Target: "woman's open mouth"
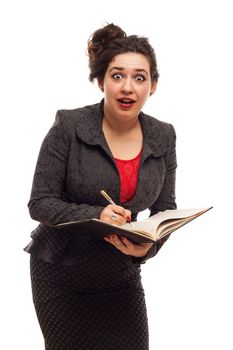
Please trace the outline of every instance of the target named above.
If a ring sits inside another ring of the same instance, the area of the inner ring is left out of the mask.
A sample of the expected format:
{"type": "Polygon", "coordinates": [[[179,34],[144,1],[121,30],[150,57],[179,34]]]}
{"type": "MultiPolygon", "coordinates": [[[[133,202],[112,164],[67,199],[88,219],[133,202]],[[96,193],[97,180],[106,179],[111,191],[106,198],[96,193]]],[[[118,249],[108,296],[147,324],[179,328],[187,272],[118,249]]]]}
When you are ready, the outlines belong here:
{"type": "Polygon", "coordinates": [[[132,99],[128,98],[120,98],[116,100],[119,102],[121,108],[128,109],[133,106],[133,105],[136,101],[132,99]]]}

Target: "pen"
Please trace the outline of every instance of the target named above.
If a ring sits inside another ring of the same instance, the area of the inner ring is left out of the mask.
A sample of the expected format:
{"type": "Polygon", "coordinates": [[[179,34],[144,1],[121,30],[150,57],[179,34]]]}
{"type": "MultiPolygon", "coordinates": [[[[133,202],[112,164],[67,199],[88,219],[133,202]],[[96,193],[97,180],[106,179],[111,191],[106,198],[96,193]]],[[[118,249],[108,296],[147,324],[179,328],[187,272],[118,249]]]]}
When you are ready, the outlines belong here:
{"type": "Polygon", "coordinates": [[[107,193],[103,190],[100,191],[100,192],[107,200],[110,204],[117,205],[115,203],[107,193]]]}
{"type": "MultiPolygon", "coordinates": [[[[107,191],[101,190],[100,192],[107,200],[110,204],[115,205],[116,205],[115,203],[112,199],[106,192],[107,191]]],[[[132,224],[129,217],[127,217],[127,223],[128,223],[133,227],[134,227],[133,222],[132,224]]],[[[115,216],[113,214],[112,218],[114,219],[115,216]]]]}

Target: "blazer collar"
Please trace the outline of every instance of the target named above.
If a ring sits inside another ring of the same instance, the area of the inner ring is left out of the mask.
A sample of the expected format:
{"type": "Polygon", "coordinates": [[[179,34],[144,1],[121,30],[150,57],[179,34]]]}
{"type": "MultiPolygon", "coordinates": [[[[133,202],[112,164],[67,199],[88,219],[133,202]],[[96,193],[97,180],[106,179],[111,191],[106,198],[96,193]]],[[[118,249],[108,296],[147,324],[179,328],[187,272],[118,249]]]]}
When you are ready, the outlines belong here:
{"type": "MultiPolygon", "coordinates": [[[[102,126],[104,98],[100,103],[84,107],[77,110],[80,111],[79,115],[77,119],[76,130],[77,135],[81,140],[90,145],[98,145],[101,147],[112,157],[112,155],[106,141],[102,130],[102,126]]],[[[139,120],[141,124],[143,136],[143,152],[142,157],[144,161],[148,156],[153,155],[157,157],[164,155],[169,147],[169,140],[165,128],[163,127],[163,123],[152,117],[145,114],[142,111],[139,116],[139,120]]]]}

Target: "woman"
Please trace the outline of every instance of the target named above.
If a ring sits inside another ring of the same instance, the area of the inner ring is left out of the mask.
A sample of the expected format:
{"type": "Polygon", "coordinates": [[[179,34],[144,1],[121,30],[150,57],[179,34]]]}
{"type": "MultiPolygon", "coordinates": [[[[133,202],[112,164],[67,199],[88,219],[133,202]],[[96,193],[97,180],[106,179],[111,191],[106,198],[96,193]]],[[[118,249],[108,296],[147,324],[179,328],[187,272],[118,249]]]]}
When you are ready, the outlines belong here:
{"type": "Polygon", "coordinates": [[[104,93],[104,98],[100,103],[72,110],[58,110],[54,124],[43,141],[36,167],[29,206],[31,217],[41,223],[32,233],[32,242],[24,249],[31,254],[31,273],[33,300],[47,350],[73,349],[98,350],[144,350],[148,349],[148,329],[146,309],[140,274],[140,265],[157,253],[165,240],[153,245],[149,243],[137,245],[123,237],[119,238],[111,234],[103,239],[93,239],[87,233],[82,235],[60,232],[50,226],[63,222],[86,219],[95,217],[103,221],[121,225],[130,219],[135,220],[139,212],[149,208],[152,215],[161,210],[175,209],[175,174],[176,164],[174,127],[168,124],[146,115],[141,111],[147,99],[155,92],[158,78],[157,66],[154,51],[146,38],[126,35],[122,29],[111,24],[96,31],[89,40],[88,45],[90,80],[97,79],[99,87],[104,93]],[[103,188],[118,205],[107,205],[106,200],[100,193],[103,188]]]}

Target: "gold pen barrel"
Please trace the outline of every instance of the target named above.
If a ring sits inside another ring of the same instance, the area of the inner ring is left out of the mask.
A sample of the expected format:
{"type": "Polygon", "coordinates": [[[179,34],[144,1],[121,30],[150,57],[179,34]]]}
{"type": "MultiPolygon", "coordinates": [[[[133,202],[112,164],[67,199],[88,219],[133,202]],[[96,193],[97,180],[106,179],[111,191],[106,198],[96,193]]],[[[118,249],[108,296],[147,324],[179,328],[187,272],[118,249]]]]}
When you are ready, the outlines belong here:
{"type": "Polygon", "coordinates": [[[103,190],[100,191],[100,192],[107,200],[110,204],[115,205],[116,205],[109,195],[103,190]]]}

